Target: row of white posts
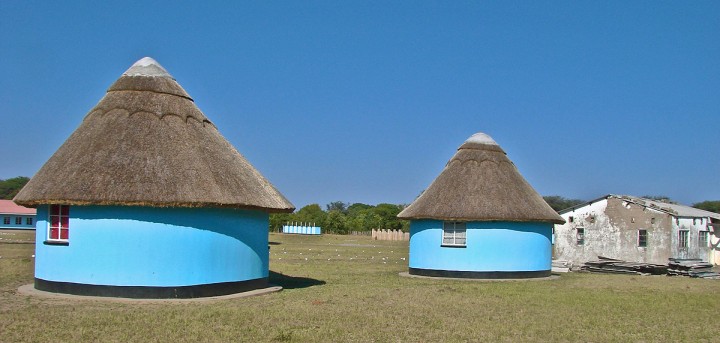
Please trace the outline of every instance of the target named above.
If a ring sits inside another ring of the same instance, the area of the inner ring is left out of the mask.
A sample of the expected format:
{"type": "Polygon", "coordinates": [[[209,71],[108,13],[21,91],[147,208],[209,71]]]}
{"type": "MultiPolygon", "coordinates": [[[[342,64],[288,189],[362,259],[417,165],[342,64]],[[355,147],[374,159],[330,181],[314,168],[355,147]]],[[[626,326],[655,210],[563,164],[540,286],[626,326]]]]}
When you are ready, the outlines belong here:
{"type": "Polygon", "coordinates": [[[402,241],[409,241],[410,236],[410,232],[404,232],[400,230],[390,230],[384,229],[380,230],[372,229],[371,234],[373,240],[379,240],[402,241]]]}
{"type": "Polygon", "coordinates": [[[283,233],[292,234],[321,235],[321,228],[313,223],[305,223],[289,222],[283,225],[283,233]]]}

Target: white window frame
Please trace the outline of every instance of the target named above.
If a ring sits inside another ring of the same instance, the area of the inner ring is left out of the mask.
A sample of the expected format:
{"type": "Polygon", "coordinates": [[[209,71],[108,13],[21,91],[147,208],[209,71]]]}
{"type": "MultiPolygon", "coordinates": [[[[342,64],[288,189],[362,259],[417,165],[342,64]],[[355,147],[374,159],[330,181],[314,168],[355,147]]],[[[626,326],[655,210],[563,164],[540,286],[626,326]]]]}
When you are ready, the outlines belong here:
{"type": "Polygon", "coordinates": [[[698,235],[698,246],[701,248],[706,248],[710,245],[708,245],[709,239],[709,231],[705,231],[701,230],[698,235]]]}
{"type": "Polygon", "coordinates": [[[443,227],[441,241],[441,246],[448,247],[467,247],[467,230],[465,222],[448,222],[443,222],[443,227]]]}
{"type": "Polygon", "coordinates": [[[53,242],[69,242],[69,220],[70,222],[69,213],[69,205],[48,205],[48,217],[47,230],[46,237],[48,241],[53,242]],[[52,225],[53,221],[53,217],[57,217],[59,225],[57,238],[52,238],[51,233],[54,226],[52,225]],[[62,236],[61,228],[64,216],[65,218],[66,216],[68,225],[63,229],[67,230],[67,238],[63,239],[62,236]],[[52,210],[53,206],[58,206],[58,213],[54,214],[52,210]],[[63,208],[67,208],[67,214],[63,214],[63,208]]]}
{"type": "Polygon", "coordinates": [[[689,244],[689,230],[679,230],[678,233],[678,247],[681,249],[687,249],[689,244]]]}

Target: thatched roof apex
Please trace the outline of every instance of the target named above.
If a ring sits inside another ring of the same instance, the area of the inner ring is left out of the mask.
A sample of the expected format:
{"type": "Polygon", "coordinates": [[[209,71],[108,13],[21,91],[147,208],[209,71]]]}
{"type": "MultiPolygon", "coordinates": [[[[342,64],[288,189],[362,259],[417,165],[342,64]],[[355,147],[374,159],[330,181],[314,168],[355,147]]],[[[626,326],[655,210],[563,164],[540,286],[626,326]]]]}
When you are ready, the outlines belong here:
{"type": "Polygon", "coordinates": [[[108,92],[119,91],[145,91],[173,95],[179,96],[191,100],[193,100],[187,93],[161,65],[153,59],[149,57],[144,57],[131,66],[108,90],[108,92]]]}
{"type": "Polygon", "coordinates": [[[147,57],[135,63],[108,89],[107,93],[87,115],[79,126],[14,199],[16,203],[26,206],[45,204],[91,205],[128,205],[166,207],[221,207],[255,209],[271,212],[292,212],[295,207],[227,141],[194,103],[187,93],[159,63],[147,57]]]}
{"type": "Polygon", "coordinates": [[[564,221],[525,180],[500,146],[489,136],[483,133],[476,133],[463,143],[441,173],[425,191],[409,206],[397,216],[404,219],[431,219],[461,221],[496,221],[564,223],[564,221]]]}

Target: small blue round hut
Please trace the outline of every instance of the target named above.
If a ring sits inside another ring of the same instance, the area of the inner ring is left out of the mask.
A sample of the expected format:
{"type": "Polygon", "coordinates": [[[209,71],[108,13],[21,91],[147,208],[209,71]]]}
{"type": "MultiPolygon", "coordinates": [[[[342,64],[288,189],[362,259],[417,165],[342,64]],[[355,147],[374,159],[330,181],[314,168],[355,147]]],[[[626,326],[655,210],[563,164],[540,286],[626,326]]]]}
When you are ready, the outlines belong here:
{"type": "Polygon", "coordinates": [[[444,277],[500,279],[545,277],[551,274],[551,232],[554,223],[564,223],[562,219],[525,180],[497,143],[486,134],[477,133],[464,142],[442,172],[424,192],[409,206],[400,213],[397,217],[411,220],[410,229],[409,274],[414,275],[444,277]]]}
{"type": "Polygon", "coordinates": [[[35,287],[40,290],[70,294],[138,298],[190,298],[223,295],[267,287],[269,272],[268,234],[269,212],[292,212],[293,207],[217,130],[178,83],[152,58],[143,58],[126,71],[109,89],[101,101],[86,115],[81,124],[13,200],[17,203],[37,208],[35,287]]]}

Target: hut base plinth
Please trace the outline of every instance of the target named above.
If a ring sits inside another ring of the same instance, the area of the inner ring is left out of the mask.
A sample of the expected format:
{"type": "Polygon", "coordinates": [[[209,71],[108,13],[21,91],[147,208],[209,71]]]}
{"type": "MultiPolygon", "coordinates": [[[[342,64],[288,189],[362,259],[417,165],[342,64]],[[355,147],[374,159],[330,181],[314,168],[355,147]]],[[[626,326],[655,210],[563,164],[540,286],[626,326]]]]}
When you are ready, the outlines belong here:
{"type": "Polygon", "coordinates": [[[244,292],[268,287],[268,278],[262,278],[244,281],[206,284],[186,286],[165,287],[143,286],[123,286],[97,285],[51,281],[35,278],[34,284],[34,288],[41,291],[66,294],[87,296],[110,297],[138,299],[185,299],[211,297],[221,296],[244,292]]]}
{"type": "Polygon", "coordinates": [[[484,279],[518,279],[541,278],[551,276],[551,270],[529,271],[461,271],[439,270],[415,268],[409,268],[409,274],[413,275],[430,277],[453,278],[484,279]]]}

